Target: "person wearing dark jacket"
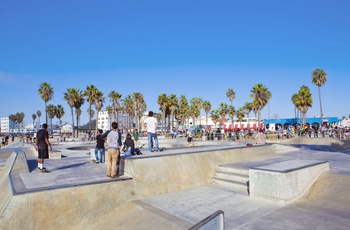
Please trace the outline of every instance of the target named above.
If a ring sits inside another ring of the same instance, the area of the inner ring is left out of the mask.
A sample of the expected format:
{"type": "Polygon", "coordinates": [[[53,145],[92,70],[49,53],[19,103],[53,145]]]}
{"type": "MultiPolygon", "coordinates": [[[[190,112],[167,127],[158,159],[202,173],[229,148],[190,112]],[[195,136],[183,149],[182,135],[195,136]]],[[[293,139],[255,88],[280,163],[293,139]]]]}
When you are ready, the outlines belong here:
{"type": "Polygon", "coordinates": [[[96,137],[96,144],[97,142],[95,149],[95,161],[97,164],[102,163],[103,163],[103,159],[105,152],[105,148],[104,144],[105,142],[105,138],[102,137],[103,130],[100,129],[96,137]],[[100,152],[100,157],[98,156],[98,152],[100,152]]]}

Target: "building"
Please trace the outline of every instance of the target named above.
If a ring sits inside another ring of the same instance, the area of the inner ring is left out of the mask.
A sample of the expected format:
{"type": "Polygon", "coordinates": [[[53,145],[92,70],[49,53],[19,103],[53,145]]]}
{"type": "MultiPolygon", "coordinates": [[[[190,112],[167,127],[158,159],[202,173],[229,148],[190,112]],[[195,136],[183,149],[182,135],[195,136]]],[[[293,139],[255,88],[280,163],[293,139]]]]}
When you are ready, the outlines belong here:
{"type": "MultiPolygon", "coordinates": [[[[100,110],[98,116],[98,129],[102,129],[104,133],[106,131],[107,131],[111,129],[111,124],[114,120],[114,115],[109,115],[107,111],[103,110],[100,110]]],[[[128,115],[119,113],[118,116],[118,127],[122,130],[126,128],[129,128],[130,125],[128,121],[129,121],[129,117],[128,115]]]]}
{"type": "Polygon", "coordinates": [[[14,122],[10,121],[9,118],[10,117],[3,117],[5,118],[1,118],[1,133],[10,133],[10,130],[11,132],[14,128],[14,122]]]}
{"type": "MultiPolygon", "coordinates": [[[[267,129],[271,131],[274,131],[278,129],[278,127],[283,126],[281,127],[286,128],[290,125],[291,125],[295,127],[298,125],[303,124],[303,123],[302,119],[298,118],[283,118],[279,119],[268,119],[264,120],[264,124],[267,129]]],[[[328,125],[332,125],[339,124],[340,120],[339,118],[335,117],[329,117],[321,119],[322,118],[316,117],[314,118],[306,118],[306,125],[310,126],[314,128],[318,128],[323,124],[328,125]]]]}

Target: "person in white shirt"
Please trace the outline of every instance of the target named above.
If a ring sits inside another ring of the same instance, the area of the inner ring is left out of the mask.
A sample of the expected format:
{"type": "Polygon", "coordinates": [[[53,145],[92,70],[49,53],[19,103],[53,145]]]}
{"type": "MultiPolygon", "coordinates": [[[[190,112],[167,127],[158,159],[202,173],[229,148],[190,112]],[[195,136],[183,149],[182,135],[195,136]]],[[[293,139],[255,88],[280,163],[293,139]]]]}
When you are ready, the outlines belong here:
{"type": "Polygon", "coordinates": [[[154,140],[155,146],[155,151],[159,152],[159,145],[156,130],[158,126],[158,122],[156,118],[154,117],[153,116],[153,111],[149,111],[148,116],[144,121],[144,128],[147,129],[148,141],[148,148],[150,152],[153,152],[152,145],[152,139],[154,140]]]}

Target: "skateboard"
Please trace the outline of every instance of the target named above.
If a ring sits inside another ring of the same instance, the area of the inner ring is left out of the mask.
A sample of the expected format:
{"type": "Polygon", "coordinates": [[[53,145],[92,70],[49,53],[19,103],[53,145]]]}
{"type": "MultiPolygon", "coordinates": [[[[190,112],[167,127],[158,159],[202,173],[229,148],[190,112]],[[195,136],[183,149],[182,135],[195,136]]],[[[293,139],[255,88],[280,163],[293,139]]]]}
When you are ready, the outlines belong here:
{"type": "Polygon", "coordinates": [[[41,173],[48,173],[50,172],[46,169],[38,169],[38,172],[41,173]]]}

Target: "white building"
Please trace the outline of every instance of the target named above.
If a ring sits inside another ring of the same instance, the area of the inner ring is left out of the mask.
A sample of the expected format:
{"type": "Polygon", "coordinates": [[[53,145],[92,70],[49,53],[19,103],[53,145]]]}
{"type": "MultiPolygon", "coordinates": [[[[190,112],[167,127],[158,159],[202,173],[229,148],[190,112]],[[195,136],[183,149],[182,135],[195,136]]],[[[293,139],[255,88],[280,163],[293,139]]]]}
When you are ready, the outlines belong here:
{"type": "Polygon", "coordinates": [[[12,131],[14,128],[14,123],[8,119],[10,118],[8,117],[3,117],[5,118],[1,118],[1,133],[9,133],[11,129],[12,131]]]}

